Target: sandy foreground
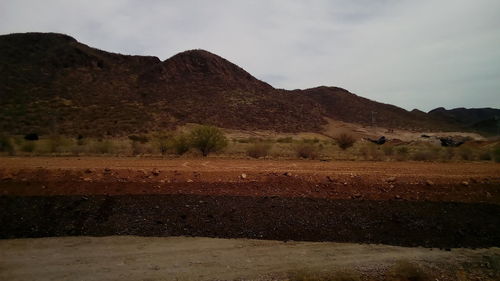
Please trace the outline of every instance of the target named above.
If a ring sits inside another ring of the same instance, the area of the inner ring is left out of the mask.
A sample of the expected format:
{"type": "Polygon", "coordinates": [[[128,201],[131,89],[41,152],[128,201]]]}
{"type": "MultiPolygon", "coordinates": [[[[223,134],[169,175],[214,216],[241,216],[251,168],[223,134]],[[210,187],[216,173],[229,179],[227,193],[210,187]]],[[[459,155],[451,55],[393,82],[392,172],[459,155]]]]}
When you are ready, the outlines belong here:
{"type": "Polygon", "coordinates": [[[459,269],[463,264],[478,262],[486,257],[496,256],[500,255],[500,248],[478,249],[455,249],[451,251],[423,248],[413,248],[379,245],[369,245],[342,243],[308,242],[284,242],[264,240],[229,239],[173,237],[161,238],[125,236],[97,237],[72,237],[0,240],[0,280],[187,280],[219,280],[252,279],[262,280],[283,278],[287,272],[300,269],[311,269],[317,271],[355,270],[368,274],[380,275],[396,261],[407,260],[438,270],[445,268],[459,269]]]}

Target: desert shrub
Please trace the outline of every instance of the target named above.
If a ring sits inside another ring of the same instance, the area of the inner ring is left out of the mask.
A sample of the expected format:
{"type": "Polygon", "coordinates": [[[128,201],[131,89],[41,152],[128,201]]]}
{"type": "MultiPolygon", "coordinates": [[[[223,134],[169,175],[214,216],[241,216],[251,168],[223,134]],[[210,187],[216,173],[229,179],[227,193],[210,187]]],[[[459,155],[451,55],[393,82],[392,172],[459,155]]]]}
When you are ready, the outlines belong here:
{"type": "Polygon", "coordinates": [[[291,137],[280,137],[282,138],[278,138],[276,141],[276,142],[281,143],[291,143],[293,142],[293,138],[291,137]]]}
{"type": "Polygon", "coordinates": [[[493,159],[496,163],[500,163],[500,147],[495,147],[497,148],[493,149],[492,154],[493,159]]]}
{"type": "Polygon", "coordinates": [[[392,156],[394,153],[394,147],[390,145],[386,145],[388,144],[382,146],[382,150],[386,156],[392,156]]]}
{"type": "Polygon", "coordinates": [[[388,271],[388,280],[401,281],[420,281],[431,280],[429,277],[420,266],[411,263],[407,261],[399,261],[391,267],[388,271]]]}
{"type": "Polygon", "coordinates": [[[453,159],[455,155],[455,149],[451,147],[443,147],[440,154],[441,159],[445,161],[449,161],[453,159]]]}
{"type": "Polygon", "coordinates": [[[114,147],[114,145],[112,141],[108,140],[99,140],[93,144],[93,152],[101,154],[108,154],[113,153],[114,147]]]}
{"type": "Polygon", "coordinates": [[[394,156],[397,161],[403,161],[407,159],[409,152],[409,151],[408,147],[404,146],[400,146],[395,149],[395,154],[394,156]]]}
{"type": "Polygon", "coordinates": [[[6,152],[10,155],[14,155],[15,153],[15,147],[13,143],[12,139],[6,136],[0,135],[0,152],[6,152]]]}
{"type": "Polygon", "coordinates": [[[342,133],[336,138],[336,142],[338,145],[342,150],[346,150],[347,148],[352,147],[356,140],[355,139],[352,135],[347,135],[349,134],[342,133]]]}
{"type": "Polygon", "coordinates": [[[21,151],[29,153],[33,153],[35,151],[36,147],[37,146],[35,142],[29,141],[25,141],[27,142],[22,143],[21,148],[20,146],[21,151]]]}
{"type": "Polygon", "coordinates": [[[302,141],[304,143],[314,144],[319,143],[319,139],[315,138],[310,139],[308,138],[303,138],[302,141]]]}
{"type": "Polygon", "coordinates": [[[50,135],[46,142],[47,150],[49,153],[61,152],[63,151],[63,147],[68,145],[70,144],[69,140],[68,140],[63,137],[59,135],[50,135]]]}
{"type": "Polygon", "coordinates": [[[384,155],[382,151],[380,150],[378,145],[371,143],[367,143],[367,144],[360,148],[360,153],[364,160],[366,160],[379,161],[384,160],[384,155]]]}
{"type": "Polygon", "coordinates": [[[266,143],[262,142],[263,143],[255,143],[248,147],[246,151],[247,155],[253,158],[259,158],[268,156],[270,150],[272,146],[270,143],[266,143]]]}
{"type": "Polygon", "coordinates": [[[215,127],[211,126],[198,126],[191,131],[189,135],[189,140],[192,147],[199,150],[203,156],[207,156],[210,153],[219,151],[226,147],[228,143],[226,138],[221,130],[215,127]]]}
{"type": "Polygon", "coordinates": [[[127,137],[133,142],[146,143],[150,140],[149,139],[147,136],[139,135],[131,135],[127,137]]]}
{"type": "Polygon", "coordinates": [[[132,153],[132,155],[139,155],[144,153],[146,149],[145,148],[144,143],[142,143],[138,141],[131,140],[130,142],[132,153]]]}
{"type": "Polygon", "coordinates": [[[330,272],[331,273],[313,271],[309,270],[301,270],[288,273],[290,281],[359,281],[362,279],[358,273],[348,271],[330,272]]]}
{"type": "Polygon", "coordinates": [[[490,161],[492,160],[492,156],[490,152],[488,151],[481,151],[478,156],[479,158],[479,160],[484,161],[490,161]]]}
{"type": "Polygon", "coordinates": [[[35,141],[39,140],[39,138],[38,134],[34,133],[30,133],[24,136],[25,141],[26,140],[31,141],[35,141]]]}
{"type": "Polygon", "coordinates": [[[297,157],[302,158],[310,159],[314,159],[318,158],[320,150],[320,148],[316,145],[311,143],[307,143],[301,142],[293,146],[297,157]]]}
{"type": "Polygon", "coordinates": [[[169,147],[169,143],[171,140],[172,136],[168,133],[161,132],[155,135],[155,140],[154,142],[159,152],[163,155],[165,155],[168,151],[169,147]]]}
{"type": "Polygon", "coordinates": [[[414,153],[411,158],[412,160],[417,161],[432,161],[436,159],[436,154],[429,150],[425,149],[420,149],[414,153]]]}
{"type": "Polygon", "coordinates": [[[466,161],[470,161],[473,160],[474,156],[474,154],[471,148],[462,146],[461,148],[460,146],[458,153],[461,159],[466,161]]]}
{"type": "Polygon", "coordinates": [[[171,147],[174,153],[178,155],[181,155],[189,151],[190,147],[190,141],[189,136],[183,133],[180,134],[175,136],[170,140],[170,141],[169,147],[171,147]]]}

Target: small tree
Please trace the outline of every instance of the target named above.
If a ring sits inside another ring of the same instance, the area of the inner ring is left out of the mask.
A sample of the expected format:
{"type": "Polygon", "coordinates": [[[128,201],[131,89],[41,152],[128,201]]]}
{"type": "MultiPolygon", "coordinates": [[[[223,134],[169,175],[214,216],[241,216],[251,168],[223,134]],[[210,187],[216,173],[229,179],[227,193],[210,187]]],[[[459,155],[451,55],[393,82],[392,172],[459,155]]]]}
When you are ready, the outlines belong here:
{"type": "Polygon", "coordinates": [[[200,126],[190,131],[189,137],[192,147],[196,148],[201,152],[203,156],[207,156],[209,153],[219,151],[226,147],[228,142],[226,138],[221,130],[215,127],[211,126],[200,126]]]}
{"type": "Polygon", "coordinates": [[[190,147],[190,143],[189,138],[185,133],[180,133],[172,138],[170,141],[170,145],[169,145],[177,155],[181,155],[189,151],[190,147]]]}

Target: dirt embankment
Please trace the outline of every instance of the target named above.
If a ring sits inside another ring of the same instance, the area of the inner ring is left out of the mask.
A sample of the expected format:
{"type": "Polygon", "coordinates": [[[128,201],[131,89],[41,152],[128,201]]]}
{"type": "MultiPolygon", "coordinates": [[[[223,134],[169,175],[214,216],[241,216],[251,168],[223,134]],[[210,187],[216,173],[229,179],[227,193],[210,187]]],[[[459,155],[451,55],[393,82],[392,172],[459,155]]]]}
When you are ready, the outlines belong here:
{"type": "Polygon", "coordinates": [[[395,245],[439,247],[477,247],[500,246],[500,166],[496,164],[475,163],[463,164],[296,161],[264,161],[201,159],[153,160],[149,159],[109,158],[5,158],[0,165],[0,203],[3,211],[0,215],[0,238],[88,235],[102,236],[113,235],[237,237],[262,239],[380,243],[395,245]]]}

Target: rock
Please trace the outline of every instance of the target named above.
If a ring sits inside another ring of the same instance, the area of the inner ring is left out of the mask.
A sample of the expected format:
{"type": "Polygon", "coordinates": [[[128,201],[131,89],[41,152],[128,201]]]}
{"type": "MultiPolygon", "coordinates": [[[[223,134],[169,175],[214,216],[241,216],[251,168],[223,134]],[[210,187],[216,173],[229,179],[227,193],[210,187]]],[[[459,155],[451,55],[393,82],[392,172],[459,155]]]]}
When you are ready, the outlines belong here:
{"type": "Polygon", "coordinates": [[[191,179],[187,179],[188,184],[189,183],[192,183],[194,181],[191,179]]]}
{"type": "Polygon", "coordinates": [[[431,186],[435,184],[431,181],[429,180],[428,180],[424,183],[426,183],[426,185],[431,186]]]}
{"type": "Polygon", "coordinates": [[[396,181],[396,177],[390,177],[385,180],[388,182],[395,182],[396,181]]]}
{"type": "Polygon", "coordinates": [[[396,195],[395,198],[395,199],[399,199],[397,200],[401,199],[401,196],[400,195],[396,195]]]}
{"type": "Polygon", "coordinates": [[[111,171],[111,169],[109,168],[105,168],[104,171],[104,173],[110,173],[111,171]]]}
{"type": "Polygon", "coordinates": [[[462,185],[467,186],[469,185],[469,182],[468,181],[464,181],[463,180],[462,185]]]}
{"type": "Polygon", "coordinates": [[[84,177],[86,178],[83,178],[83,181],[87,182],[91,182],[92,180],[92,179],[88,177],[84,177]]]}
{"type": "Polygon", "coordinates": [[[92,170],[91,169],[87,169],[83,172],[87,174],[93,173],[92,172],[92,170]]]}
{"type": "Polygon", "coordinates": [[[492,198],[492,197],[491,193],[487,192],[486,193],[486,197],[488,198],[492,198]]]}
{"type": "Polygon", "coordinates": [[[159,170],[155,169],[153,169],[152,173],[151,171],[152,175],[157,176],[159,176],[160,172],[159,170]]]}
{"type": "Polygon", "coordinates": [[[247,177],[248,176],[244,173],[243,172],[240,176],[241,179],[246,179],[247,177]]]}
{"type": "Polygon", "coordinates": [[[359,193],[356,193],[352,195],[351,198],[354,199],[360,198],[363,196],[359,193]]]}
{"type": "Polygon", "coordinates": [[[332,177],[328,176],[326,176],[327,180],[330,182],[334,182],[334,179],[332,177]]]}
{"type": "Polygon", "coordinates": [[[291,172],[287,172],[285,173],[284,174],[284,175],[289,177],[293,175],[292,174],[291,172]]]}

